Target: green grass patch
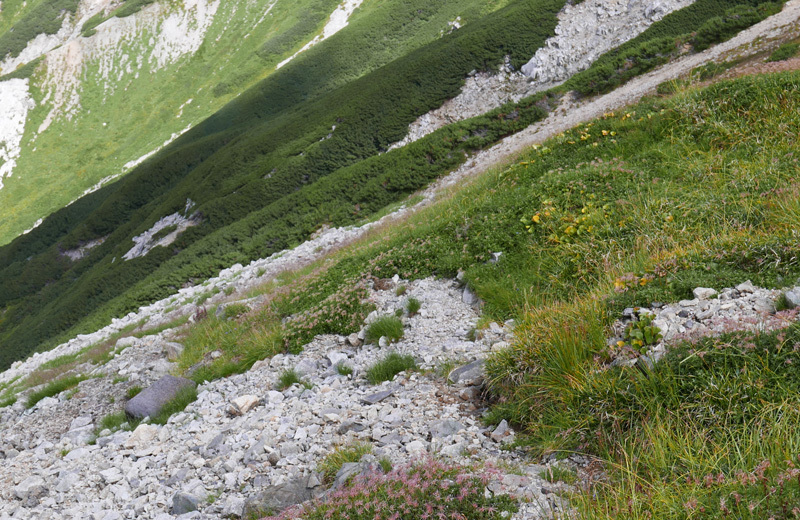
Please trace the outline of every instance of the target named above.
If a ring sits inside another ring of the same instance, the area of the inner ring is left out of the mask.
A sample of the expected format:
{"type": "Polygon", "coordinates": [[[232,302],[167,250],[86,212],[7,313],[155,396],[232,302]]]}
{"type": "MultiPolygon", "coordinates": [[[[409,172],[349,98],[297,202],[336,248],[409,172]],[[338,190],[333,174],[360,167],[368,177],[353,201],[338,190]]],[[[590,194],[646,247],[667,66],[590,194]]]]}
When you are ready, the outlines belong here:
{"type": "Polygon", "coordinates": [[[385,337],[390,343],[398,341],[403,337],[404,329],[402,321],[396,316],[385,315],[378,318],[366,327],[365,338],[367,342],[377,343],[381,337],[385,337]]]}
{"type": "Polygon", "coordinates": [[[780,45],[775,51],[773,51],[766,61],[770,62],[774,62],[783,61],[791,58],[796,56],[800,50],[800,43],[791,42],[780,45]]]}
{"type": "Polygon", "coordinates": [[[552,483],[561,482],[571,485],[576,482],[577,478],[575,471],[558,466],[554,466],[550,465],[538,475],[545,480],[552,483]]]}
{"type": "Polygon", "coordinates": [[[180,390],[178,394],[162,408],[161,412],[155,417],[150,419],[152,424],[166,424],[170,417],[175,414],[181,412],[191,403],[197,399],[197,392],[196,387],[191,386],[180,390]]]}
{"type": "Polygon", "coordinates": [[[344,376],[349,376],[353,374],[353,368],[343,362],[341,362],[337,364],[335,368],[336,368],[337,374],[344,376]]]}
{"type": "Polygon", "coordinates": [[[290,387],[295,384],[300,384],[301,380],[299,376],[295,370],[291,369],[287,369],[280,374],[277,384],[277,388],[280,392],[290,387]]]}
{"type": "Polygon", "coordinates": [[[75,387],[82,381],[88,379],[88,377],[82,375],[80,376],[70,376],[55,380],[48,384],[43,388],[32,393],[28,397],[26,405],[27,408],[31,408],[43,399],[57,395],[64,391],[75,387]]]}
{"type": "Polygon", "coordinates": [[[126,392],[126,398],[131,399],[137,395],[142,391],[142,387],[137,385],[130,387],[126,392]]]}
{"type": "Polygon", "coordinates": [[[337,473],[345,463],[356,463],[360,461],[364,454],[372,453],[373,447],[370,443],[356,443],[338,447],[321,461],[317,469],[323,475],[323,481],[328,484],[332,483],[335,479],[337,473]]]}
{"type": "Polygon", "coordinates": [[[417,314],[421,308],[422,304],[417,298],[412,297],[407,300],[406,305],[406,310],[409,316],[413,316],[417,314]]]}
{"type": "Polygon", "coordinates": [[[223,320],[229,320],[236,319],[240,316],[249,312],[250,308],[246,304],[236,303],[225,305],[222,317],[223,320]]]}
{"type": "Polygon", "coordinates": [[[397,353],[390,353],[367,369],[366,374],[368,381],[372,384],[379,384],[385,381],[390,381],[399,373],[404,371],[413,370],[417,368],[416,362],[413,356],[407,355],[401,355],[397,353]]]}

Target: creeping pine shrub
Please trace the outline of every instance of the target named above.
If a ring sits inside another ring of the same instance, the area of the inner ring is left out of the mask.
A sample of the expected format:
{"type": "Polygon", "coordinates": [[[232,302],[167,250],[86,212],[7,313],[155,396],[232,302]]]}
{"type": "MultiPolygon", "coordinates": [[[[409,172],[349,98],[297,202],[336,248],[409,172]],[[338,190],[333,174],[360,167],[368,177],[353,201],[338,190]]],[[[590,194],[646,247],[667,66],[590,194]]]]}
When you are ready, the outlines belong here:
{"type": "Polygon", "coordinates": [[[306,520],[388,520],[411,519],[476,520],[492,520],[506,518],[518,510],[517,503],[507,495],[497,495],[485,492],[486,486],[493,475],[491,470],[478,471],[472,468],[448,465],[435,459],[425,459],[395,469],[386,474],[378,472],[356,477],[350,485],[310,505],[292,508],[277,516],[269,517],[270,520],[285,520],[302,518],[306,520]]]}

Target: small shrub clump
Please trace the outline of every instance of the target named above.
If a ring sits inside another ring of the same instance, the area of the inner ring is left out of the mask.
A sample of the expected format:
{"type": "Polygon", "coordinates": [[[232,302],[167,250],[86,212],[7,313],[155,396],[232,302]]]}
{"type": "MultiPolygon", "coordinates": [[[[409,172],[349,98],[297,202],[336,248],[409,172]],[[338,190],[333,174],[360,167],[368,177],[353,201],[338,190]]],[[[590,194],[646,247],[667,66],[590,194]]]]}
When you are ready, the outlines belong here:
{"type": "Polygon", "coordinates": [[[366,342],[376,342],[382,337],[386,337],[391,342],[397,341],[403,337],[403,322],[396,316],[387,315],[377,319],[368,326],[366,330],[366,342]]]}
{"type": "Polygon", "coordinates": [[[273,520],[305,519],[311,520],[398,520],[402,518],[464,520],[492,520],[506,518],[518,509],[516,502],[506,495],[497,495],[484,492],[492,475],[490,471],[477,471],[471,468],[447,465],[434,459],[427,459],[397,468],[386,474],[378,472],[355,478],[352,484],[330,495],[325,499],[304,507],[296,507],[268,519],[273,520]]]}
{"type": "Polygon", "coordinates": [[[236,303],[228,305],[224,308],[222,318],[225,320],[235,319],[242,315],[246,313],[250,310],[246,304],[236,303]]]}
{"type": "Polygon", "coordinates": [[[399,373],[408,370],[412,370],[417,368],[414,358],[410,355],[401,355],[394,352],[389,354],[381,360],[377,362],[368,369],[366,373],[368,381],[372,384],[378,384],[385,381],[390,381],[399,373]]]}

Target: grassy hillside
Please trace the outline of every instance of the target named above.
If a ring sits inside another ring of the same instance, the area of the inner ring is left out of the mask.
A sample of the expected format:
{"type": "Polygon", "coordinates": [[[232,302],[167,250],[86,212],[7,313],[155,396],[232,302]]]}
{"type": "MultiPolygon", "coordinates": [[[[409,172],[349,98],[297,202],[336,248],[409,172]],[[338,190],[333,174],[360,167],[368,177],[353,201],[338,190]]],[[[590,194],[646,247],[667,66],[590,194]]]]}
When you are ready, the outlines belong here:
{"type": "MultiPolygon", "coordinates": [[[[162,62],[176,43],[161,45],[160,26],[129,37],[116,46],[92,43],[109,39],[108,27],[119,27],[135,18],[131,13],[115,11],[92,21],[94,36],[78,39],[82,49],[103,48],[101,55],[87,54],[82,70],[74,76],[61,63],[51,66],[41,61],[11,75],[31,77],[30,93],[37,106],[29,115],[23,139],[23,149],[12,178],[4,179],[5,186],[0,192],[0,244],[7,243],[40,218],[61,209],[103,179],[129,171],[125,165],[161,147],[167,140],[214,114],[234,98],[275,71],[275,66],[318,34],[339,2],[335,0],[310,0],[286,1],[260,0],[256,2],[221,2],[196,51],[162,62]],[[69,103],[60,109],[62,114],[42,132],[38,131],[56,105],[54,92],[64,84],[71,90],[73,80],[81,108],[66,118],[69,103]]],[[[300,69],[306,72],[284,77],[296,81],[297,97],[287,102],[311,99],[346,83],[440,37],[440,33],[459,15],[467,23],[503,7],[508,1],[450,0],[429,5],[419,2],[386,2],[368,0],[354,13],[350,25],[337,37],[341,43],[329,47],[330,59],[300,69]]],[[[179,4],[160,3],[147,8],[158,13],[157,20],[171,19],[179,25],[185,16],[179,4]]],[[[16,26],[4,34],[18,38],[22,34],[16,26]]],[[[21,12],[34,16],[32,3],[21,12]]],[[[194,37],[182,36],[184,44],[194,37]]],[[[120,9],[133,4],[128,0],[120,9]]]]}
{"type": "Polygon", "coordinates": [[[463,28],[414,50],[396,43],[414,37],[414,26],[430,32],[428,22],[444,9],[405,2],[376,6],[371,17],[360,13],[346,30],[308,51],[242,95],[120,181],[59,212],[34,231],[0,250],[0,306],[4,309],[0,332],[5,364],[81,322],[85,331],[115,314],[168,294],[187,280],[207,276],[232,263],[262,256],[300,242],[321,225],[353,222],[420,187],[464,160],[464,152],[480,148],[523,128],[546,113],[530,99],[512,113],[500,111],[441,132],[406,149],[380,155],[391,143],[403,137],[410,122],[457,93],[469,71],[499,66],[506,54],[519,66],[552,34],[563,0],[516,1],[484,16],[487,4],[467,6],[477,19],[463,28]],[[157,248],[145,257],[123,263],[120,258],[131,246],[130,239],[167,214],[183,210],[189,198],[204,222],[185,232],[171,248],[157,248]],[[106,241],[74,265],[59,252],[103,236],[106,241]],[[364,76],[365,66],[377,66],[381,48],[389,58],[399,49],[408,52],[364,76]]]}
{"type": "Polygon", "coordinates": [[[372,277],[452,276],[464,269],[467,282],[485,302],[485,320],[516,319],[516,343],[489,359],[490,386],[496,401],[488,421],[510,420],[527,434],[522,442],[534,455],[582,453],[597,458],[608,477],[569,497],[585,518],[789,518],[800,497],[796,468],[800,440],[796,428],[800,382],[796,372],[799,325],[774,333],[731,333],[695,344],[677,344],[653,371],[611,365],[610,327],[625,307],[690,298],[694,287],[730,287],[748,279],[759,285],[778,288],[800,284],[800,261],[796,246],[800,214],[796,137],[800,129],[800,72],[737,79],[663,99],[652,99],[571,130],[453,194],[446,201],[379,232],[300,273],[285,276],[263,289],[268,304],[233,323],[211,318],[190,329],[180,367],[189,367],[213,349],[223,348],[224,356],[194,375],[200,381],[242,371],[257,360],[287,348],[294,352],[317,333],[348,333],[358,329],[371,308],[364,303],[364,281],[372,277]],[[498,263],[488,263],[492,252],[503,252],[498,263]]]}

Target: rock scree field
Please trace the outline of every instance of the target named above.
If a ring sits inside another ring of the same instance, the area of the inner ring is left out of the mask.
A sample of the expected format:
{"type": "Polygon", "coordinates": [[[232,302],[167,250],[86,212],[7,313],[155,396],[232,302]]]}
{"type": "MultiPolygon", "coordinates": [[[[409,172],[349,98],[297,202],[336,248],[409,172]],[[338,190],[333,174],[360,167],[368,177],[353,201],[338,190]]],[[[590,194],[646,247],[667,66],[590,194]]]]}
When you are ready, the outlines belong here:
{"type": "MultiPolygon", "coordinates": [[[[266,42],[254,28],[241,48],[271,56],[219,91],[225,106],[207,107],[192,128],[117,180],[79,199],[0,249],[0,353],[7,369],[0,374],[0,518],[306,518],[515,518],[795,518],[800,504],[800,439],[797,434],[800,349],[800,188],[797,183],[800,93],[796,58],[800,2],[489,2],[443,2],[439,7],[351,1],[295,10],[276,1],[237,7],[261,15],[240,27],[272,23],[266,42]],[[591,31],[593,20],[609,20],[610,34],[591,31]],[[367,34],[374,44],[355,50],[354,43],[367,34]],[[352,51],[365,60],[335,63],[352,51]]],[[[163,14],[186,20],[180,3],[138,2],[92,6],[7,1],[0,12],[0,41],[17,76],[0,78],[1,88],[29,88],[71,38],[95,39],[117,23],[161,28],[163,14]],[[57,12],[52,25],[27,29],[57,12]]],[[[208,16],[210,26],[189,22],[189,30],[211,32],[224,5],[196,3],[190,16],[208,16]]],[[[190,51],[186,71],[203,51],[190,51]]]]}

